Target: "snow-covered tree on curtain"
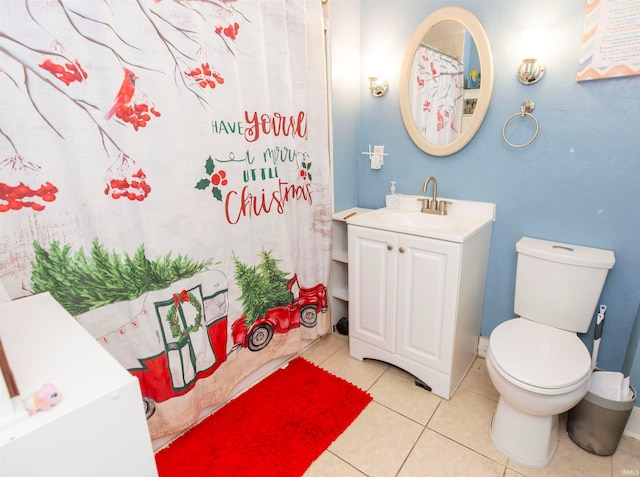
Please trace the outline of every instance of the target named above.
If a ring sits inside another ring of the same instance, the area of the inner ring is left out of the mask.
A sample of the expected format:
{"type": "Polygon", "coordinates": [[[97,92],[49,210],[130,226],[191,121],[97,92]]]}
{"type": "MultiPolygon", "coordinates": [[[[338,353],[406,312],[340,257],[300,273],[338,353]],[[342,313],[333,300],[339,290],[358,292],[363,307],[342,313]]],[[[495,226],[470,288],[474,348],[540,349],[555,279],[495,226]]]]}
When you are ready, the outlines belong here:
{"type": "Polygon", "coordinates": [[[285,273],[277,267],[278,260],[271,257],[271,252],[262,250],[261,254],[262,262],[256,266],[245,265],[235,255],[233,259],[235,266],[235,279],[241,291],[242,312],[245,317],[245,327],[249,328],[254,323],[261,317],[265,315],[269,309],[285,305],[291,301],[291,295],[287,287],[288,280],[285,273]]]}
{"type": "Polygon", "coordinates": [[[160,290],[181,279],[191,277],[204,270],[211,264],[211,260],[199,262],[182,255],[174,257],[170,254],[152,261],[146,257],[144,245],[141,245],[133,256],[126,254],[122,257],[114,251],[108,252],[96,239],[89,254],[85,254],[83,248],[73,254],[69,244],[62,246],[55,240],[47,250],[35,241],[36,258],[33,263],[32,284],[34,293],[49,291],[56,300],[74,316],[110,304],[134,299],[151,290],[160,290]]]}

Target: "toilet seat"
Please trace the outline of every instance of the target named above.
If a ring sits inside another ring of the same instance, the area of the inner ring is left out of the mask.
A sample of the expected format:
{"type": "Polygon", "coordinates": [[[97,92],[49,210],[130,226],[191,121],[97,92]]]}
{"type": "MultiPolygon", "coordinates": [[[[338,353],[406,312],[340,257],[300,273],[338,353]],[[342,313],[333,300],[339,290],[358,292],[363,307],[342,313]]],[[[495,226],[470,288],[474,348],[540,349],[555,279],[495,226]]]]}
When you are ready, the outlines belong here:
{"type": "Polygon", "coordinates": [[[568,392],[581,386],[589,379],[591,372],[591,357],[586,347],[575,333],[559,329],[519,317],[505,322],[495,328],[490,337],[491,358],[498,371],[506,379],[523,388],[542,394],[558,394],[568,392]]]}

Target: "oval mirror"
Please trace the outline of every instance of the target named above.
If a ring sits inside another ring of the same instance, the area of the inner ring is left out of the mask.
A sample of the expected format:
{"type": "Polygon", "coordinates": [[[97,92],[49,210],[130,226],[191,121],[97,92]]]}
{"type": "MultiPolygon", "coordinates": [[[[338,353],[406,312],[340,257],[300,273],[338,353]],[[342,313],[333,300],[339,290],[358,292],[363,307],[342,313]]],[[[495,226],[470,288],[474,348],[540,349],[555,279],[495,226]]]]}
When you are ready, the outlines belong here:
{"type": "Polygon", "coordinates": [[[420,25],[410,40],[403,60],[399,90],[400,107],[404,124],[413,142],[426,153],[437,156],[450,155],[465,147],[477,132],[483,121],[489,106],[493,85],[493,61],[488,38],[479,20],[467,10],[457,7],[445,7],[431,14],[420,25]]]}

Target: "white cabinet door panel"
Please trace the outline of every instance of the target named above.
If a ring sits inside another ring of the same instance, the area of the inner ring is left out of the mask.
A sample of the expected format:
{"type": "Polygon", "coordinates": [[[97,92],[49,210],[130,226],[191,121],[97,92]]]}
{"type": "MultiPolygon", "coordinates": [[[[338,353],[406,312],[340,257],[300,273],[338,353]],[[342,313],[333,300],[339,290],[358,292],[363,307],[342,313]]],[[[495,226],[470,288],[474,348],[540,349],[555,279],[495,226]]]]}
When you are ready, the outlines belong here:
{"type": "Polygon", "coordinates": [[[459,254],[460,246],[452,243],[408,236],[401,236],[399,247],[405,252],[399,254],[398,281],[398,290],[402,297],[398,299],[396,353],[435,369],[448,372],[451,361],[451,345],[453,333],[457,300],[459,254]]]}
{"type": "Polygon", "coordinates": [[[353,291],[349,301],[350,335],[357,337],[384,350],[393,351],[395,336],[395,292],[389,292],[395,288],[395,278],[397,271],[397,262],[394,257],[394,252],[397,247],[397,234],[382,231],[352,227],[349,234],[349,252],[350,262],[349,273],[350,287],[353,291]]]}

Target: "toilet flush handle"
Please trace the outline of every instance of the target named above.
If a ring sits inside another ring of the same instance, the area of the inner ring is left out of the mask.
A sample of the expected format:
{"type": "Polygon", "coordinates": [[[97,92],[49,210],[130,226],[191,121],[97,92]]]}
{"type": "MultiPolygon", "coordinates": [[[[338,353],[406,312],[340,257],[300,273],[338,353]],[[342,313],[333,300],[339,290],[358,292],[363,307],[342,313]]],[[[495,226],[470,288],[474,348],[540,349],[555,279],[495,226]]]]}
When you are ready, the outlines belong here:
{"type": "Polygon", "coordinates": [[[570,252],[573,252],[574,250],[573,248],[565,246],[557,245],[553,245],[552,248],[557,248],[566,250],[570,252]]]}

